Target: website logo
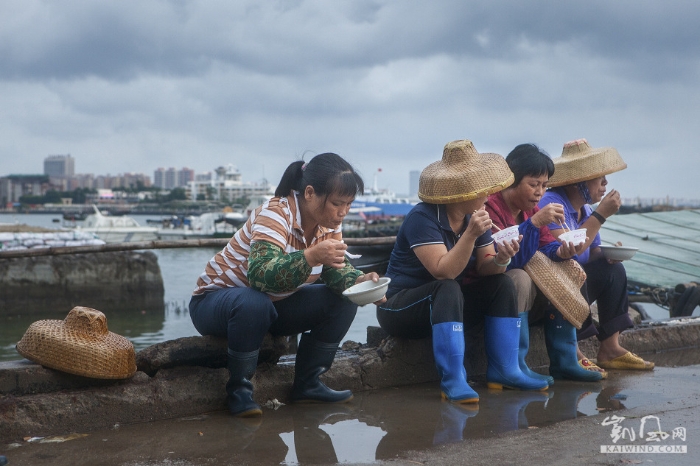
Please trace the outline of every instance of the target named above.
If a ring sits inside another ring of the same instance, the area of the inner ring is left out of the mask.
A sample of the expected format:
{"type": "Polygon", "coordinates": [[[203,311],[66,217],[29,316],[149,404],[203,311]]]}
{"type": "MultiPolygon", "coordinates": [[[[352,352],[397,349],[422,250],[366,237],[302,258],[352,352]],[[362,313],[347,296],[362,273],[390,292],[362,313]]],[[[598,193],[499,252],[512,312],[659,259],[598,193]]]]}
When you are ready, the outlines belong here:
{"type": "Polygon", "coordinates": [[[630,421],[624,426],[625,417],[613,415],[605,418],[601,425],[611,427],[610,436],[613,444],[599,446],[602,453],[687,453],[686,436],[686,428],[677,426],[668,433],[662,429],[659,417],[651,415],[641,418],[638,430],[630,421]]]}

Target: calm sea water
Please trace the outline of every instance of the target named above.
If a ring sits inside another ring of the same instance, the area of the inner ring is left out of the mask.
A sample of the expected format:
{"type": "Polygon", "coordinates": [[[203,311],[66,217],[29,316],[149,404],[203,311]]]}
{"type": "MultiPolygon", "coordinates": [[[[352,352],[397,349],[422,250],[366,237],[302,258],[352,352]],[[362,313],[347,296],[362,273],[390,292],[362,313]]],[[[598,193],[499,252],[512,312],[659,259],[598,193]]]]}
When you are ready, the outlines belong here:
{"type": "MultiPolygon", "coordinates": [[[[148,310],[136,309],[132,312],[115,315],[106,314],[109,330],[129,338],[137,350],[156,343],[187,336],[198,335],[190,320],[187,304],[197,278],[203,269],[205,264],[218,250],[210,248],[193,248],[189,249],[162,249],[153,251],[157,256],[164,283],[165,312],[152,312],[148,310]]],[[[50,319],[60,319],[61,313],[53,312],[39,318],[35,315],[30,317],[20,315],[0,316],[0,360],[13,360],[22,358],[15,350],[15,345],[32,322],[43,318],[50,319]]],[[[56,229],[61,227],[61,222],[54,222],[54,219],[62,220],[60,215],[42,214],[8,214],[0,213],[0,223],[18,223],[56,229]]],[[[358,308],[358,314],[345,339],[366,343],[366,328],[370,325],[377,325],[374,304],[358,308]]],[[[132,216],[142,225],[146,225],[146,219],[158,219],[158,216],[132,216]]],[[[65,317],[70,309],[65,309],[65,317]]]]}

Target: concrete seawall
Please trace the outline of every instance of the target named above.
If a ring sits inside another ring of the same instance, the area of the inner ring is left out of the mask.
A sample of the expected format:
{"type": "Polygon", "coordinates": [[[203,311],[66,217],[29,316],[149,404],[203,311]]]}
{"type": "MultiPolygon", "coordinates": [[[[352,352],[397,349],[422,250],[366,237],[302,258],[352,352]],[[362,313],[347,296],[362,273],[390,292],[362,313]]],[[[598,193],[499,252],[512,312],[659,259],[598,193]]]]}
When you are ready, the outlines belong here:
{"type": "Polygon", "coordinates": [[[150,251],[128,251],[78,254],[0,259],[0,314],[21,311],[29,316],[34,312],[43,312],[55,309],[61,314],[78,304],[106,311],[145,308],[162,310],[164,293],[163,280],[156,255],[150,251]]]}
{"type": "MultiPolygon", "coordinates": [[[[0,440],[16,440],[24,437],[93,430],[125,424],[194,415],[225,408],[224,386],[229,376],[225,367],[226,344],[224,340],[210,337],[188,337],[162,343],[143,350],[137,354],[138,373],[127,381],[97,381],[50,370],[25,360],[0,363],[0,440]]],[[[331,370],[322,377],[330,387],[359,391],[437,381],[438,377],[433,363],[431,339],[405,340],[387,337],[381,329],[369,327],[367,346],[346,341],[331,370]]],[[[623,333],[622,344],[633,352],[642,353],[696,347],[700,338],[700,319],[686,319],[662,325],[639,328],[623,333]]],[[[283,356],[275,363],[282,348],[273,346],[264,356],[253,379],[256,401],[263,405],[272,399],[286,404],[293,380],[294,356],[283,356]]],[[[465,362],[470,378],[479,390],[487,365],[479,334],[471,337],[470,352],[465,362]]],[[[542,327],[531,327],[531,349],[527,359],[532,367],[545,374],[548,362],[542,327]]],[[[588,355],[595,354],[597,343],[589,340],[581,347],[588,355]]]]}

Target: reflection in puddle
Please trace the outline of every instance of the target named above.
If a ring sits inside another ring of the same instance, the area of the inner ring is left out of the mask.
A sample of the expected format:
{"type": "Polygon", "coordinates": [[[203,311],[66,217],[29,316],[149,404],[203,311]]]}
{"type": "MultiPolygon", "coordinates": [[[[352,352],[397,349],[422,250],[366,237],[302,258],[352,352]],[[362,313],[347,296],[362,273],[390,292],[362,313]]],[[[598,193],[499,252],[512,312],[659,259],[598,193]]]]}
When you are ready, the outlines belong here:
{"type": "Polygon", "coordinates": [[[61,465],[55,459],[89,455],[83,464],[104,464],[99,461],[108,457],[111,464],[303,464],[368,463],[405,457],[408,451],[427,450],[439,445],[492,438],[509,431],[538,428],[584,416],[598,416],[601,420],[611,412],[621,412],[653,403],[664,403],[678,397],[667,388],[691,385],[697,366],[684,370],[658,366],[654,372],[613,371],[607,381],[592,383],[557,381],[547,392],[532,392],[488,390],[482,384],[475,387],[480,396],[479,405],[465,407],[440,401],[438,382],[356,393],[352,402],[342,405],[284,405],[279,410],[265,409],[262,418],[245,420],[231,417],[225,410],[198,416],[126,426],[91,433],[86,437],[56,444],[27,443],[18,439],[10,464],[61,465]]]}
{"type": "Polygon", "coordinates": [[[295,427],[294,431],[279,434],[289,449],[283,464],[354,463],[370,463],[375,461],[374,453],[379,442],[387,434],[381,428],[368,425],[356,419],[348,419],[335,422],[317,424],[312,422],[307,425],[298,425],[295,416],[295,427]]]}

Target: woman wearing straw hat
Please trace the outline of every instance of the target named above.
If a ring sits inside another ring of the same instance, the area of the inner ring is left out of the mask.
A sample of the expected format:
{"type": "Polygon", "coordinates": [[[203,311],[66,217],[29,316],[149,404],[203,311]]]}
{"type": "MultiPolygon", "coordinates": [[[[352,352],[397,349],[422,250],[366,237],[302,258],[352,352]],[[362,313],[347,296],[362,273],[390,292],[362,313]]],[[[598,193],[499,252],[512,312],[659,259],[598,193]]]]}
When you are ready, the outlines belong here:
{"type": "Polygon", "coordinates": [[[378,281],[377,273],[364,274],[351,266],[345,256],[347,246],[342,242],[341,223],[357,193],[363,191],[363,181],[348,162],[332,152],[314,156],[308,163],[297,161],[288,166],[273,197],[255,210],[242,228],[237,231],[226,247],[212,258],[199,278],[189,308],[194,327],[202,334],[226,337],[228,342],[228,368],[231,376],[226,386],[230,413],[240,417],[259,416],[262,410],[254,400],[251,379],[256,369],[260,346],[267,332],[275,336],[302,334],[298,347],[291,398],[295,402],[320,402],[337,403],[349,401],[353,396],[349,390],[337,391],[329,389],[318,378],[330,368],[339,345],[355,316],[358,307],[340,294],[352,285],[369,280],[378,281]],[[314,284],[319,278],[325,284],[314,284]]]}
{"type": "MultiPolygon", "coordinates": [[[[539,311],[532,312],[539,291],[530,275],[524,269],[539,250],[555,263],[577,257],[585,248],[585,243],[578,246],[565,242],[559,243],[551,234],[547,225],[551,223],[558,224],[564,222],[564,205],[552,202],[540,209],[537,205],[544,194],[550,178],[554,172],[554,166],[550,156],[534,144],[519,144],[507,155],[506,161],[515,178],[514,183],[502,191],[490,195],[485,206],[496,228],[502,229],[519,224],[519,231],[523,238],[518,252],[513,258],[506,273],[514,281],[518,295],[518,312],[522,320],[519,362],[524,374],[553,383],[553,377],[581,381],[600,381],[607,373],[587,370],[578,363],[575,333],[560,331],[558,324],[563,318],[558,310],[551,308],[546,312],[554,318],[544,320],[545,340],[550,360],[549,377],[531,371],[524,362],[529,346],[529,321],[540,321],[539,311]]],[[[585,315],[589,314],[588,306],[576,285],[572,291],[582,303],[585,315]]],[[[566,328],[574,329],[569,323],[566,328]]],[[[552,273],[547,270],[543,273],[552,273]]]]}
{"type": "MultiPolygon", "coordinates": [[[[553,222],[547,226],[557,239],[567,229],[586,228],[585,250],[577,255],[577,259],[587,273],[586,286],[587,297],[589,304],[597,300],[600,326],[597,330],[590,317],[577,334],[578,341],[596,335],[600,343],[596,364],[605,369],[621,369],[650,370],[654,368],[653,364],[626,350],[619,344],[619,333],[633,325],[628,313],[627,279],[624,267],[619,261],[609,261],[603,258],[600,246],[601,242],[599,231],[606,219],[617,212],[621,204],[620,195],[614,188],[606,195],[607,175],[625,169],[627,165],[614,147],[591,148],[585,138],[565,143],[562,156],[553,160],[555,171],[549,182],[550,189],[545,194],[539,204],[541,208],[551,203],[564,205],[565,221],[561,224],[553,222]],[[594,212],[590,204],[599,203],[594,212]]],[[[579,350],[579,358],[584,364],[588,361],[579,350]]]]}
{"type": "Polygon", "coordinates": [[[503,273],[518,248],[517,242],[503,247],[496,253],[490,231],[491,219],[483,207],[487,195],[501,190],[512,183],[514,177],[501,155],[477,152],[470,140],[459,140],[446,144],[442,160],[431,164],[422,171],[419,181],[419,196],[421,200],[404,219],[391,255],[386,275],[392,279],[387,292],[387,302],[377,308],[378,323],[391,335],[406,338],[424,338],[432,335],[435,362],[441,378],[442,398],[458,403],[476,403],[480,397],[468,384],[464,364],[465,343],[463,325],[472,327],[485,320],[485,342],[488,358],[487,381],[490,388],[505,387],[528,390],[542,390],[548,387],[547,382],[528,377],[520,370],[517,359],[520,320],[517,316],[515,290],[511,279],[503,273]]]}

